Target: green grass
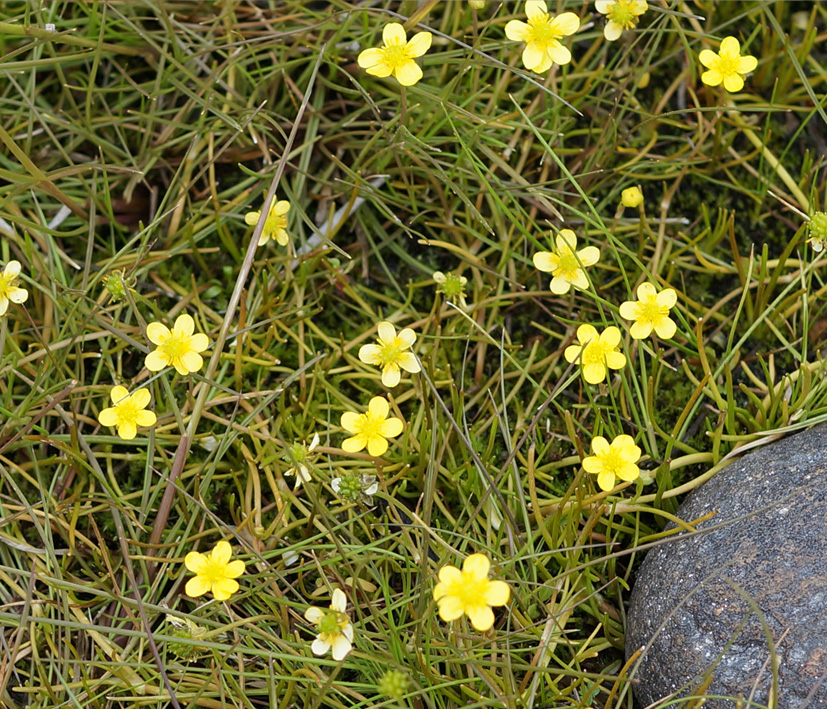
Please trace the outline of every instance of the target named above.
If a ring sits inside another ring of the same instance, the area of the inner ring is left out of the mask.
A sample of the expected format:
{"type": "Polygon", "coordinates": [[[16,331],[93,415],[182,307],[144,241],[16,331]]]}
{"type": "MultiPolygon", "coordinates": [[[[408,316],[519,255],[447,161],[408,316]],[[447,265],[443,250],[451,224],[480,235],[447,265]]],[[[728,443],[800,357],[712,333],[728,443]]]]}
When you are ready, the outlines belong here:
{"type": "Polygon", "coordinates": [[[0,258],[21,261],[28,302],[10,306],[0,333],[0,705],[12,707],[417,707],[633,707],[629,668],[624,659],[625,606],[644,548],[660,536],[683,496],[721,468],[741,446],[827,419],[827,391],[821,359],[825,328],[823,262],[806,243],[806,215],[825,206],[821,44],[824,6],[781,2],[653,2],[637,29],[608,44],[593,4],[566,0],[549,8],[582,16],[570,63],[539,76],[521,67],[521,45],[504,39],[506,21],[524,18],[523,2],[473,12],[467,3],[230,2],[79,2],[0,2],[0,258]],[[343,452],[340,416],[384,392],[378,369],[357,359],[382,318],[415,330],[422,374],[406,376],[387,396],[407,426],[381,459],[343,452]],[[486,552],[513,595],[488,634],[439,619],[432,595],[438,569],[475,552],[486,552]],[[358,69],[358,51],[379,44],[385,22],[410,19],[435,35],[420,82],[407,89],[358,69]],[[188,377],[145,370],[146,324],[187,312],[212,342],[201,371],[188,377]],[[602,253],[587,289],[555,297],[531,260],[565,226],[602,253]],[[248,566],[239,592],[227,604],[184,595],[186,553],[206,550],[226,538],[248,566]],[[580,465],[595,436],[633,435],[652,480],[602,492],[580,465]],[[617,309],[645,279],[679,291],[674,339],[633,341],[617,309]],[[628,366],[589,386],[563,356],[580,323],[620,327],[628,366]],[[355,648],[342,663],[311,654],[307,606],[327,606],[334,586],[346,590],[355,648]],[[159,423],[126,443],[96,421],[114,384],[149,387],[159,423]],[[733,33],[760,64],[737,95],[703,85],[698,53],[733,33]],[[291,247],[253,247],[244,213],[260,209],[268,193],[290,201],[291,247]],[[369,503],[338,498],[330,481],[346,473],[377,475],[380,489],[369,503]],[[316,434],[311,481],[295,490],[287,448],[316,434]],[[437,293],[436,270],[466,276],[467,312],[437,293]],[[378,684],[389,669],[405,674],[408,689],[399,700],[379,693],[378,684]],[[621,191],[639,183],[646,199],[641,209],[618,210],[621,191]],[[130,286],[121,299],[106,289],[112,282],[130,286]]]}

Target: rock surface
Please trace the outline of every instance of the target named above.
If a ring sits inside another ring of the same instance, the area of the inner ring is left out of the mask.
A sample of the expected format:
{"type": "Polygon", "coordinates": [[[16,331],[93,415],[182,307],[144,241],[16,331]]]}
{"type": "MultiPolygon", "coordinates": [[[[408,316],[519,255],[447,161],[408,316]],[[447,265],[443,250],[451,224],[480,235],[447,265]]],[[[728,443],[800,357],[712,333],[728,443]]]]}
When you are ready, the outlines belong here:
{"type": "Polygon", "coordinates": [[[631,594],[626,641],[627,658],[643,645],[647,646],[631,674],[636,680],[635,695],[644,707],[677,692],[685,695],[694,690],[710,697],[704,709],[733,708],[739,695],[766,707],[772,691],[777,691],[777,709],[827,708],[827,425],[822,425],[746,454],[691,494],[678,511],[678,517],[689,523],[711,512],[717,512],[714,518],[697,524],[700,534],[681,534],[647,553],[631,594]],[[776,687],[773,683],[773,662],[778,664],[776,687]]]}

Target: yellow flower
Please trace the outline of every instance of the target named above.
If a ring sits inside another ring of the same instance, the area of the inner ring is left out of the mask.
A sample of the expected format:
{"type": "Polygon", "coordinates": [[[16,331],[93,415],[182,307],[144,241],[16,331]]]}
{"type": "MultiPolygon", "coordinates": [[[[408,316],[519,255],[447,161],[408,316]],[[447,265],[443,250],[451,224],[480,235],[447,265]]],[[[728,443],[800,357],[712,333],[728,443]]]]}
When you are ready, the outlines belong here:
{"type": "Polygon", "coordinates": [[[595,0],[595,7],[598,13],[606,15],[608,20],[604,29],[604,37],[609,41],[616,41],[625,29],[632,29],[636,26],[639,17],[647,10],[648,6],[645,0],[595,0]]]}
{"type": "Polygon", "coordinates": [[[552,273],[553,277],[550,286],[551,292],[558,295],[567,293],[572,285],[576,288],[583,290],[588,288],[589,284],[584,268],[594,264],[599,260],[600,252],[596,247],[590,246],[578,251],[576,250],[577,240],[575,233],[569,229],[562,229],[556,238],[556,249],[552,252],[539,252],[534,255],[533,260],[535,267],[540,271],[552,273]]]}
{"type": "Polygon", "coordinates": [[[658,293],[654,285],[650,283],[642,283],[637,290],[638,302],[626,301],[620,305],[619,314],[625,319],[635,321],[630,330],[631,336],[635,339],[643,339],[649,336],[654,330],[659,338],[668,339],[674,336],[677,328],[675,323],[669,316],[669,310],[677,303],[677,292],[669,287],[658,293]]]}
{"type": "Polygon", "coordinates": [[[0,275],[0,316],[4,315],[8,310],[9,302],[20,304],[26,301],[29,295],[27,290],[13,285],[14,282],[18,277],[21,271],[21,265],[17,260],[12,260],[7,263],[4,270],[0,275]]]}
{"type": "Polygon", "coordinates": [[[333,592],[329,611],[316,607],[309,607],[305,612],[304,617],[310,622],[315,624],[318,631],[318,635],[311,645],[311,651],[316,655],[325,655],[332,647],[332,656],[335,661],[342,661],[352,649],[353,633],[353,627],[346,612],[347,600],[344,592],[337,587],[333,592]]]}
{"type": "Polygon", "coordinates": [[[387,387],[392,388],[399,384],[401,377],[401,369],[411,373],[421,372],[421,367],[415,355],[406,351],[411,348],[416,338],[414,331],[409,328],[402,329],[397,336],[394,326],[390,323],[383,320],[377,327],[379,344],[369,344],[361,347],[358,354],[360,361],[382,367],[382,384],[387,387]]]}
{"type": "Polygon", "coordinates": [[[383,34],[384,47],[367,49],[361,52],[357,59],[358,65],[372,75],[380,77],[386,77],[392,75],[404,86],[410,86],[416,83],[421,79],[423,74],[421,69],[413,59],[423,55],[431,46],[432,36],[431,32],[420,32],[414,35],[409,42],[406,38],[406,33],[402,25],[398,23],[389,23],[384,27],[383,34]]]}
{"type": "MultiPolygon", "coordinates": [[[[261,246],[267,243],[270,239],[274,239],[280,246],[286,246],[289,242],[289,237],[287,231],[288,220],[286,216],[291,207],[291,203],[285,200],[278,201],[272,200],[271,207],[257,245],[261,246]]],[[[245,214],[245,224],[252,226],[256,225],[261,215],[261,211],[252,211],[245,214]]]]}
{"type": "Polygon", "coordinates": [[[155,413],[145,410],[151,399],[149,391],[145,388],[139,389],[130,395],[124,386],[114,386],[110,391],[110,396],[113,406],[102,410],[98,416],[98,420],[102,426],[116,426],[119,437],[125,440],[135,439],[138,426],[153,426],[157,419],[155,413]]]}
{"type": "Polygon", "coordinates": [[[625,481],[632,481],[638,479],[640,472],[637,463],[641,455],[641,449],[636,446],[632,437],[624,434],[614,438],[610,445],[603,436],[596,436],[592,442],[592,449],[595,455],[584,458],[582,465],[589,474],[596,474],[599,487],[605,491],[611,490],[615,485],[616,478],[625,481]]]}
{"type": "Polygon", "coordinates": [[[558,16],[549,16],[544,0],[528,0],[525,7],[528,23],[517,20],[508,21],[504,31],[509,40],[526,42],[521,58],[526,68],[537,73],[544,73],[555,63],[562,65],[571,62],[571,52],[559,42],[560,38],[574,34],[580,26],[579,16],[572,12],[565,12],[558,16]]]}
{"type": "Polygon", "coordinates": [[[438,575],[439,581],[433,591],[433,596],[438,605],[439,615],[444,621],[449,622],[457,619],[467,614],[475,630],[485,631],[491,628],[494,622],[494,616],[491,606],[504,606],[510,598],[510,589],[507,583],[497,580],[489,580],[490,561],[484,554],[476,553],[465,558],[461,571],[454,566],[448,565],[441,568],[438,575]]]}
{"type": "Polygon", "coordinates": [[[644,200],[643,194],[639,187],[634,186],[623,190],[621,194],[621,202],[624,207],[636,208],[642,204],[644,200]]]}
{"type": "Polygon", "coordinates": [[[398,418],[388,418],[389,404],[385,398],[377,396],[370,400],[367,413],[363,414],[358,414],[354,412],[346,412],[341,415],[341,426],[353,436],[344,440],[342,444],[342,449],[347,452],[357,452],[367,447],[369,455],[376,457],[382,455],[388,450],[388,443],[386,439],[398,436],[403,431],[403,421],[398,418]]]}
{"type": "Polygon", "coordinates": [[[198,597],[210,592],[218,601],[224,601],[230,598],[239,588],[239,583],[234,580],[245,572],[245,562],[241,560],[229,561],[233,550],[227,541],[222,540],[218,542],[208,556],[198,552],[189,552],[185,558],[185,567],[196,575],[186,583],[185,592],[192,597],[198,597]]]}
{"type": "Polygon", "coordinates": [[[197,371],[203,366],[203,360],[199,353],[203,351],[209,347],[209,340],[206,335],[202,333],[194,334],[194,320],[189,314],[180,314],[176,320],[172,332],[163,324],[156,322],[150,323],[146,330],[148,339],[159,347],[146,356],[145,365],[149,371],[159,371],[165,367],[171,365],[182,375],[197,371]]]}
{"type": "Polygon", "coordinates": [[[622,369],[626,363],[626,356],[619,351],[618,347],[621,337],[620,330],[614,326],[610,326],[598,335],[597,329],[586,323],[577,328],[578,344],[567,347],[564,353],[565,359],[572,364],[579,359],[584,377],[587,383],[594,384],[602,382],[606,378],[607,369],[622,369]]]}
{"type": "Polygon", "coordinates": [[[701,77],[702,82],[710,86],[717,86],[723,82],[724,88],[730,92],[738,92],[744,87],[743,75],[755,70],[758,62],[754,56],[748,55],[740,56],[740,43],[734,36],[728,36],[721,43],[718,55],[709,49],[702,50],[699,55],[700,62],[710,70],[703,73],[701,77]]]}

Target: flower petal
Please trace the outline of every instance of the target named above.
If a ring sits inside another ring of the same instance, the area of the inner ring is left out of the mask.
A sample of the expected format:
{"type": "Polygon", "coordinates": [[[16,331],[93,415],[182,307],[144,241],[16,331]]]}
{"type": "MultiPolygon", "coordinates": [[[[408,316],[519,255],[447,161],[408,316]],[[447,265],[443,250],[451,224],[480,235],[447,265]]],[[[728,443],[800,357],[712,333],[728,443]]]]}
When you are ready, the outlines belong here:
{"type": "Polygon", "coordinates": [[[213,564],[224,566],[228,563],[232,555],[232,546],[225,540],[219,540],[216,544],[212,551],[211,550],[210,558],[213,564]]]}
{"type": "Polygon", "coordinates": [[[410,328],[404,328],[399,332],[397,336],[403,348],[410,348],[415,343],[416,337],[416,333],[410,328]]]}
{"type": "Polygon", "coordinates": [[[651,334],[653,327],[651,322],[645,321],[639,321],[632,324],[630,331],[631,337],[636,340],[641,340],[647,338],[651,334]]]}
{"type": "Polygon", "coordinates": [[[545,48],[534,42],[528,42],[525,47],[522,54],[522,60],[525,67],[530,70],[538,71],[537,67],[542,66],[547,59],[545,48]]]}
{"type": "Polygon", "coordinates": [[[316,655],[325,655],[330,647],[330,643],[325,640],[323,640],[321,636],[318,636],[311,645],[311,651],[316,655]]]}
{"type": "Polygon", "coordinates": [[[609,491],[614,488],[615,482],[615,477],[614,472],[610,471],[604,471],[598,475],[598,486],[604,491],[609,491]]]}
{"type": "Polygon", "coordinates": [[[577,256],[582,266],[587,267],[591,266],[598,262],[600,256],[600,252],[598,248],[593,246],[589,246],[577,252],[577,256]]]}
{"type": "MultiPolygon", "coordinates": [[[[385,65],[385,50],[378,48],[370,48],[361,52],[357,58],[357,63],[361,68],[370,70],[372,68],[385,65]]],[[[386,76],[390,74],[390,67],[385,75],[386,76]]]]}
{"type": "Polygon", "coordinates": [[[237,559],[227,564],[224,570],[225,577],[230,578],[236,578],[242,575],[246,569],[246,564],[243,560],[237,559]]]}
{"type": "Polygon", "coordinates": [[[404,353],[399,356],[397,362],[401,368],[410,373],[417,373],[421,371],[421,366],[415,355],[411,353],[404,353]]]}
{"type": "Polygon", "coordinates": [[[377,330],[378,339],[384,344],[391,344],[396,336],[396,331],[393,325],[390,322],[385,321],[378,323],[377,330]]]}
{"type": "Polygon", "coordinates": [[[372,436],[367,441],[367,446],[369,455],[376,457],[382,456],[388,449],[388,443],[386,439],[380,436],[372,436]]]}
{"type": "Polygon", "coordinates": [[[484,554],[476,553],[467,557],[463,563],[462,571],[464,575],[470,575],[476,581],[487,578],[490,567],[490,560],[484,554]]]}
{"type": "Polygon", "coordinates": [[[705,72],[701,75],[701,79],[704,84],[714,87],[719,85],[723,80],[723,76],[718,69],[710,69],[709,71],[705,72]]]}
{"type": "Polygon", "coordinates": [[[542,20],[547,13],[547,6],[545,0],[527,0],[525,7],[526,15],[530,22],[536,22],[542,20]]]}
{"type": "MultiPolygon", "coordinates": [[[[440,582],[437,587],[444,585],[447,590],[449,584],[462,580],[462,572],[457,567],[450,565],[446,565],[439,570],[438,575],[440,582]]],[[[436,598],[436,588],[435,587],[434,594],[436,598]]]]}
{"type": "Polygon", "coordinates": [[[556,267],[559,262],[557,255],[551,252],[541,251],[543,252],[538,252],[533,255],[533,261],[535,268],[543,272],[552,272],[556,267]]]}
{"type": "Polygon", "coordinates": [[[131,403],[139,409],[144,409],[149,403],[151,399],[151,395],[147,388],[140,388],[131,395],[131,403]]]}
{"type": "Polygon", "coordinates": [[[393,417],[384,421],[380,429],[381,435],[386,438],[393,438],[401,434],[404,428],[403,420],[393,417]]]}
{"type": "Polygon", "coordinates": [[[489,583],[486,588],[484,593],[485,601],[489,606],[500,606],[504,605],[509,601],[510,595],[510,588],[508,584],[499,580],[494,580],[489,583]]]}
{"type": "Polygon", "coordinates": [[[240,589],[238,582],[230,578],[224,578],[213,582],[211,590],[213,595],[217,600],[222,601],[227,600],[240,589]]]}
{"type": "Polygon", "coordinates": [[[102,426],[116,426],[118,422],[119,418],[117,411],[114,407],[102,409],[98,416],[98,420],[102,426]]]}
{"type": "Polygon", "coordinates": [[[406,43],[406,33],[402,24],[393,22],[385,25],[383,32],[383,39],[385,46],[397,45],[406,43]]]}
{"type": "Polygon", "coordinates": [[[364,416],[353,412],[346,412],[341,415],[340,423],[342,428],[351,433],[354,433],[362,427],[364,416]]]}
{"type": "Polygon", "coordinates": [[[189,579],[185,587],[185,593],[191,597],[199,597],[209,592],[211,587],[210,581],[204,576],[196,576],[190,579],[189,579]]]}
{"type": "Polygon", "coordinates": [[[677,327],[676,323],[669,317],[664,317],[655,327],[655,331],[658,337],[662,339],[670,339],[676,334],[677,327]]]}
{"type": "Polygon", "coordinates": [[[739,58],[737,66],[737,73],[746,74],[754,71],[757,67],[758,61],[756,57],[750,55],[746,55],[739,58]]]}
{"type": "Polygon", "coordinates": [[[379,345],[372,344],[368,344],[361,347],[358,353],[358,357],[361,362],[374,365],[381,365],[382,357],[381,359],[382,350],[379,345]]]}
{"type": "Polygon", "coordinates": [[[339,634],[334,640],[332,646],[332,656],[335,661],[340,661],[344,659],[351,650],[352,648],[351,642],[342,634],[339,634]]]}
{"type": "Polygon", "coordinates": [[[316,607],[310,607],[305,610],[304,617],[310,622],[316,624],[325,616],[325,612],[322,608],[316,607]]]}
{"type": "Polygon", "coordinates": [[[383,397],[378,396],[371,398],[368,407],[368,414],[371,418],[380,419],[386,418],[389,412],[389,406],[388,401],[383,397]]]}
{"type": "Polygon", "coordinates": [[[438,604],[438,612],[440,617],[443,621],[450,622],[459,618],[464,614],[465,610],[464,604],[460,598],[456,596],[445,596],[438,604]]]}
{"type": "Polygon", "coordinates": [[[661,307],[671,308],[675,306],[677,302],[677,292],[671,288],[666,288],[657,295],[657,304],[661,307]]]}
{"type": "Polygon", "coordinates": [[[199,352],[206,350],[211,344],[207,335],[202,333],[198,333],[191,336],[189,344],[192,350],[199,352]]]}
{"type": "Polygon", "coordinates": [[[432,33],[425,31],[416,33],[407,44],[407,49],[409,54],[414,57],[418,57],[426,53],[431,46],[432,40],[432,33]]]}
{"type": "Polygon", "coordinates": [[[604,36],[607,41],[615,41],[621,37],[624,28],[623,25],[609,19],[604,28],[604,36]]]}
{"type": "Polygon", "coordinates": [[[347,607],[347,598],[344,592],[339,588],[335,588],[332,594],[330,608],[344,614],[347,607]]]}
{"type": "Polygon", "coordinates": [[[505,33],[508,39],[515,41],[525,41],[530,31],[529,25],[522,21],[518,20],[510,20],[505,27],[505,33]]]}
{"type": "Polygon", "coordinates": [[[555,276],[550,283],[550,289],[553,294],[558,295],[562,295],[568,292],[572,286],[571,282],[560,276],[555,276]]]}
{"type": "Polygon", "coordinates": [[[487,605],[480,604],[468,607],[466,610],[472,625],[477,631],[488,631],[493,625],[495,620],[493,610],[487,605]]]}
{"type": "Polygon", "coordinates": [[[398,82],[403,86],[411,86],[415,84],[422,78],[423,74],[422,70],[415,61],[411,60],[395,67],[394,75],[398,82]]]}
{"type": "Polygon", "coordinates": [[[29,293],[26,289],[21,288],[12,286],[8,286],[8,297],[13,303],[20,304],[27,301],[29,293]]]}
{"type": "Polygon", "coordinates": [[[202,553],[193,551],[187,554],[184,561],[185,567],[190,571],[197,574],[202,573],[208,563],[207,557],[202,553]]]}
{"type": "Polygon", "coordinates": [[[247,225],[251,226],[255,225],[260,217],[261,213],[260,211],[253,211],[245,214],[244,220],[247,225]]]}
{"type": "Polygon", "coordinates": [[[740,44],[737,38],[733,36],[727,36],[721,43],[719,53],[722,56],[727,55],[734,58],[740,54],[740,44]]]}
{"type": "Polygon", "coordinates": [[[583,374],[587,383],[592,384],[596,384],[602,382],[606,376],[606,366],[602,363],[591,363],[583,366],[583,374]]]}
{"type": "MultiPolygon", "coordinates": [[[[568,64],[571,60],[571,54],[569,49],[558,42],[556,42],[548,47],[547,52],[548,57],[555,63],[559,65],[563,65],[568,64]]],[[[536,71],[543,71],[546,69],[536,69],[536,71]]]]}
{"type": "Polygon", "coordinates": [[[728,91],[733,93],[741,91],[744,86],[744,79],[738,74],[729,74],[724,76],[723,81],[724,88],[728,91]]]}
{"type": "Polygon", "coordinates": [[[154,322],[147,325],[146,332],[147,337],[153,344],[160,345],[164,343],[168,339],[171,334],[170,330],[164,325],[158,322],[154,322]]]}
{"type": "Polygon", "coordinates": [[[717,63],[718,59],[718,55],[711,50],[707,49],[703,49],[699,54],[699,59],[702,65],[708,68],[714,67],[717,63]]]}
{"type": "Polygon", "coordinates": [[[110,391],[110,398],[113,404],[117,404],[123,401],[128,398],[128,390],[124,387],[120,385],[117,385],[112,387],[110,391]]]}
{"type": "Polygon", "coordinates": [[[203,364],[203,359],[199,353],[190,351],[183,354],[175,364],[175,368],[180,374],[185,375],[192,372],[196,372],[202,368],[203,364]]]}
{"type": "Polygon", "coordinates": [[[144,427],[152,426],[157,422],[157,418],[155,413],[151,411],[143,411],[137,412],[136,417],[136,421],[137,425],[144,427]]]}
{"type": "Polygon", "coordinates": [[[362,434],[358,434],[346,439],[342,442],[341,446],[343,451],[350,453],[358,452],[364,449],[368,443],[368,439],[362,434]]]}
{"type": "Polygon", "coordinates": [[[165,354],[159,350],[155,350],[149,353],[145,359],[145,366],[150,371],[159,371],[170,365],[170,358],[165,354]]]}
{"type": "Polygon", "coordinates": [[[137,427],[135,421],[129,420],[131,421],[124,421],[119,424],[117,428],[117,432],[119,437],[124,440],[132,440],[136,437],[137,431],[137,427]]]}
{"type": "Polygon", "coordinates": [[[390,363],[383,368],[381,379],[383,385],[389,388],[392,388],[398,385],[401,379],[401,372],[399,366],[395,363],[390,363]]]}
{"type": "Polygon", "coordinates": [[[184,313],[179,315],[174,324],[174,331],[176,335],[184,335],[189,336],[193,334],[195,326],[193,318],[188,313],[184,313]]]}
{"type": "Polygon", "coordinates": [[[572,12],[564,12],[553,19],[550,24],[549,31],[554,34],[567,36],[576,33],[580,26],[580,19],[578,15],[572,12]]]}
{"type": "Polygon", "coordinates": [[[585,344],[598,336],[598,333],[595,327],[589,324],[582,324],[577,329],[576,333],[578,341],[582,344],[585,344]]]}

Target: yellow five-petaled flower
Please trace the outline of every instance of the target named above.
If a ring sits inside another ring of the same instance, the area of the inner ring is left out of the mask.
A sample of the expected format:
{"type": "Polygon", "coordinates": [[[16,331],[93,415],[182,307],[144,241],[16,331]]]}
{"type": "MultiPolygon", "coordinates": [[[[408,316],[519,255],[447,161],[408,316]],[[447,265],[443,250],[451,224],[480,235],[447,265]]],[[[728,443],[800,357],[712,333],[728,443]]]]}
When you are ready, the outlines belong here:
{"type": "MultiPolygon", "coordinates": [[[[287,230],[287,214],[291,207],[291,203],[285,200],[276,201],[274,198],[271,202],[271,206],[258,242],[259,246],[264,245],[273,238],[280,246],[286,246],[289,242],[289,236],[287,230]]],[[[245,223],[248,225],[256,225],[261,215],[261,211],[252,211],[245,214],[245,223]]]]}
{"type": "Polygon", "coordinates": [[[508,39],[527,43],[521,58],[526,68],[537,73],[544,73],[555,63],[562,65],[571,62],[571,52],[558,41],[563,37],[574,34],[580,26],[579,16],[572,12],[566,12],[556,16],[549,16],[545,0],[527,0],[525,8],[528,23],[513,19],[506,24],[505,32],[508,39]]]}
{"type": "Polygon", "coordinates": [[[311,651],[316,655],[324,655],[331,649],[334,661],[341,661],[352,650],[353,632],[353,627],[346,612],[347,599],[342,589],[336,588],[333,592],[329,611],[316,607],[309,607],[305,612],[304,617],[316,626],[318,634],[311,646],[311,651]]]}
{"type": "Polygon", "coordinates": [[[13,259],[7,263],[2,273],[0,273],[0,316],[5,315],[8,309],[9,303],[21,304],[27,300],[29,294],[27,290],[14,285],[14,281],[18,278],[21,272],[21,263],[13,259]]]}
{"type": "Polygon", "coordinates": [[[571,286],[581,290],[588,289],[589,282],[584,269],[596,263],[599,259],[600,253],[598,248],[590,246],[580,250],[576,250],[577,240],[575,233],[569,229],[562,229],[555,239],[556,250],[550,252],[539,252],[533,255],[533,263],[538,270],[552,274],[550,289],[552,293],[559,295],[567,293],[571,286]]]}
{"type": "Polygon", "coordinates": [[[404,328],[397,334],[393,325],[389,322],[383,321],[377,326],[378,338],[378,344],[368,344],[361,347],[358,354],[360,360],[365,363],[376,365],[382,368],[381,380],[383,385],[390,388],[397,386],[401,378],[401,369],[411,373],[421,372],[421,367],[415,355],[409,351],[417,337],[411,328],[404,328]]]}
{"type": "Polygon", "coordinates": [[[600,335],[592,325],[584,324],[577,328],[577,336],[578,344],[567,347],[564,353],[565,358],[568,362],[573,363],[579,360],[581,365],[583,375],[587,383],[594,384],[602,382],[606,378],[607,369],[622,369],[626,363],[626,356],[617,349],[621,338],[620,330],[614,326],[608,326],[600,335]]]}
{"type": "Polygon", "coordinates": [[[648,6],[646,0],[595,0],[596,11],[607,16],[607,22],[604,28],[604,37],[609,41],[616,41],[625,29],[633,29],[637,24],[639,16],[647,10],[648,6]]]}
{"type": "Polygon", "coordinates": [[[604,491],[610,491],[614,486],[617,478],[624,481],[633,481],[639,477],[640,471],[637,463],[641,455],[641,450],[634,442],[631,436],[623,434],[615,437],[610,444],[603,436],[596,436],[592,442],[592,449],[595,455],[584,458],[583,467],[586,472],[597,475],[598,486],[604,491]]]}
{"type": "Polygon", "coordinates": [[[379,77],[385,77],[393,75],[402,86],[410,86],[418,82],[423,77],[423,72],[414,59],[422,55],[430,48],[432,40],[432,33],[425,31],[417,33],[408,42],[404,28],[400,23],[388,23],[383,30],[384,47],[367,49],[361,52],[357,59],[358,65],[372,75],[379,77]]]}
{"type": "Polygon", "coordinates": [[[341,424],[344,429],[353,435],[342,442],[342,449],[347,452],[357,452],[367,447],[369,455],[376,457],[382,455],[388,450],[388,443],[386,439],[396,437],[402,432],[404,425],[402,420],[394,417],[388,419],[389,405],[385,398],[376,396],[371,399],[368,406],[368,411],[364,414],[358,414],[354,412],[346,412],[341,415],[341,424]]]}
{"type": "Polygon", "coordinates": [[[755,70],[758,62],[754,56],[748,55],[740,56],[740,42],[733,36],[728,36],[721,43],[718,54],[708,49],[702,50],[699,55],[700,62],[709,69],[701,75],[701,81],[710,86],[717,86],[723,82],[724,88],[730,92],[738,92],[744,87],[744,75],[755,70]]]}
{"type": "Polygon", "coordinates": [[[187,595],[195,598],[211,592],[215,599],[221,601],[229,599],[239,588],[239,584],[235,579],[243,574],[245,567],[245,562],[241,560],[230,561],[232,550],[231,545],[226,541],[220,540],[208,555],[197,552],[189,552],[185,558],[185,567],[197,575],[188,581],[185,588],[187,595]]]}
{"type": "Polygon", "coordinates": [[[494,622],[494,616],[491,606],[504,606],[510,598],[510,587],[504,581],[488,579],[490,560],[483,554],[475,553],[465,559],[461,570],[449,564],[441,568],[438,575],[439,580],[432,593],[437,604],[440,617],[447,622],[453,621],[467,614],[475,630],[485,631],[491,628],[494,622]]]}
{"type": "Polygon", "coordinates": [[[635,321],[629,330],[633,339],[645,339],[654,331],[660,338],[668,339],[674,336],[677,328],[675,323],[669,316],[669,311],[677,303],[677,292],[671,288],[667,288],[658,293],[654,285],[650,283],[642,283],[637,290],[638,301],[626,301],[620,305],[619,314],[625,319],[635,321]]]}
{"type": "Polygon", "coordinates": [[[127,389],[122,386],[114,386],[110,391],[110,396],[113,406],[102,410],[98,416],[98,421],[105,426],[116,426],[119,437],[125,440],[135,439],[138,426],[146,427],[155,425],[157,419],[155,413],[145,410],[152,397],[146,388],[139,389],[130,395],[127,389]]]}
{"type": "Polygon", "coordinates": [[[163,324],[156,322],[148,324],[146,332],[148,339],[158,347],[146,356],[145,365],[149,371],[159,371],[167,366],[172,366],[182,375],[197,371],[203,366],[203,359],[199,353],[203,351],[209,347],[209,339],[205,334],[201,333],[194,334],[194,320],[189,314],[180,314],[176,320],[172,332],[163,324]]]}

